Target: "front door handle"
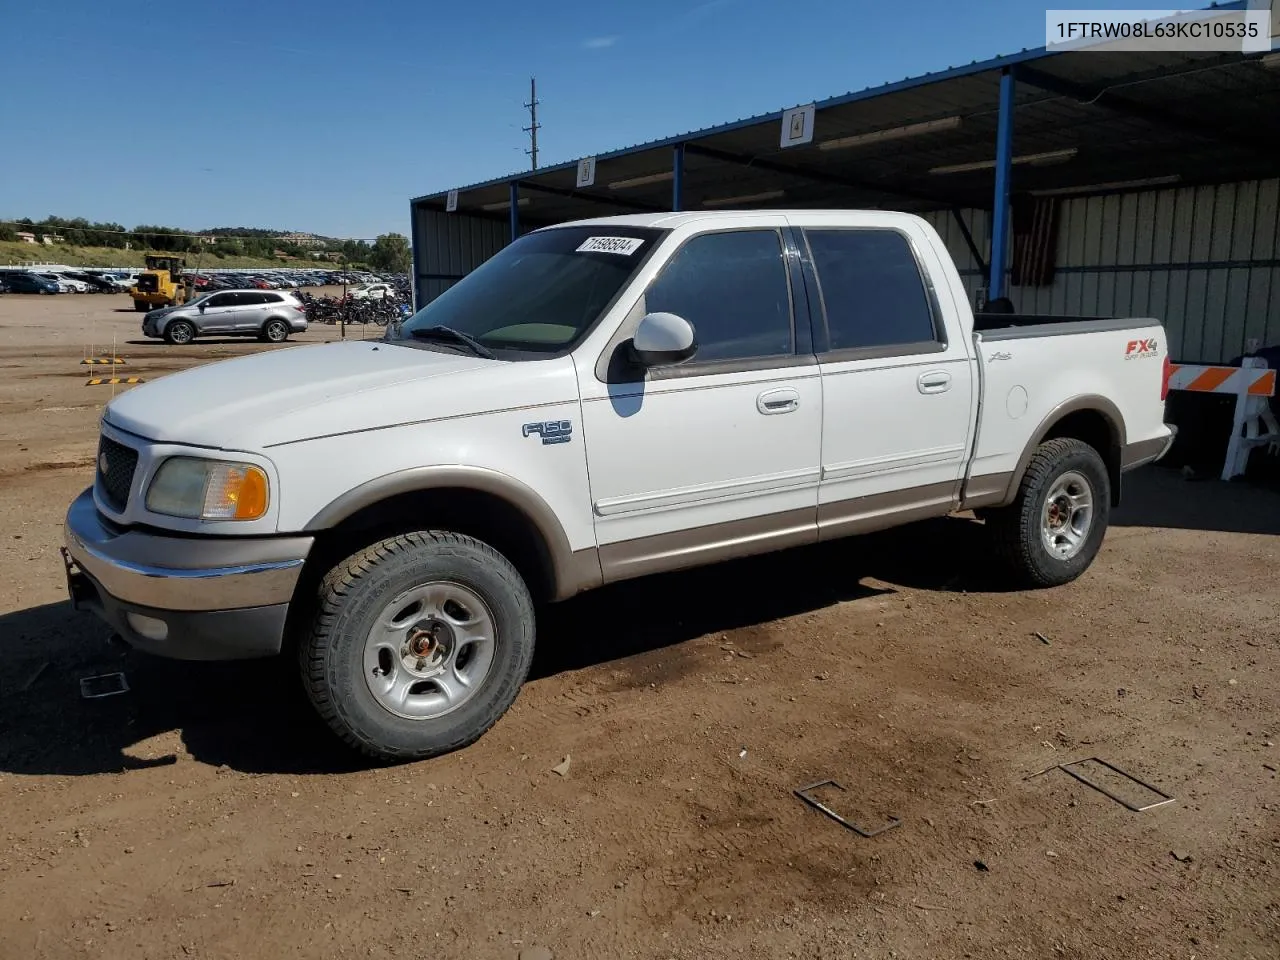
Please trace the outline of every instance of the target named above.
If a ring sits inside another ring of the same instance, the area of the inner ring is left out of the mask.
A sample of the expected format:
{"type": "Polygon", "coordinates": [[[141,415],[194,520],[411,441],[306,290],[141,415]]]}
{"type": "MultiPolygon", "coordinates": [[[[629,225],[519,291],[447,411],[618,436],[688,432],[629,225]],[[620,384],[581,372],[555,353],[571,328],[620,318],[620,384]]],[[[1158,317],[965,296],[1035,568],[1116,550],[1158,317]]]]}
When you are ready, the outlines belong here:
{"type": "Polygon", "coordinates": [[[799,395],[796,390],[788,388],[765,391],[757,397],[757,409],[761,414],[770,415],[789,413],[799,408],[799,395]]]}
{"type": "Polygon", "coordinates": [[[928,371],[919,376],[917,382],[918,390],[923,394],[933,394],[944,393],[950,389],[952,378],[950,374],[945,371],[928,371]]]}

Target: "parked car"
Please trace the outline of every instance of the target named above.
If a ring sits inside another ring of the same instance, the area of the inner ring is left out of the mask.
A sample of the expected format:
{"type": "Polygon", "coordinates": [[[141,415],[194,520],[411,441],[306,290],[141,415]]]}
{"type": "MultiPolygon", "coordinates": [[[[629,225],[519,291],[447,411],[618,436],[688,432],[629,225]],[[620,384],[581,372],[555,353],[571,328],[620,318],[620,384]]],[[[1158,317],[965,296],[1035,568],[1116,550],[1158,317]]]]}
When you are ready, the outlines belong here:
{"type": "MultiPolygon", "coordinates": [[[[69,591],[76,606],[94,610],[131,644],[163,655],[210,660],[279,653],[287,624],[297,625],[301,671],[314,706],[341,739],[369,755],[397,760],[432,756],[476,741],[511,705],[531,666],[535,643],[534,599],[563,599],[604,583],[976,509],[1011,584],[1048,588],[1080,577],[1097,555],[1126,470],[1165,455],[1173,433],[1162,421],[1169,371],[1165,333],[1158,321],[972,314],[963,281],[938,233],[919,216],[878,211],[774,211],[638,215],[547,227],[522,236],[378,341],[350,341],[255,355],[172,374],[115,397],[103,411],[96,483],[71,505],[66,522],[69,591]]],[[[978,562],[968,554],[951,558],[958,568],[978,562]]]]}
{"type": "Polygon", "coordinates": [[[14,272],[7,275],[7,283],[11,293],[57,294],[63,292],[63,288],[55,281],[30,272],[14,272]]]}
{"type": "Polygon", "coordinates": [[[361,300],[368,299],[372,300],[395,299],[397,295],[395,289],[388,284],[382,283],[359,284],[348,289],[348,297],[353,300],[361,300]]]}
{"type": "Polygon", "coordinates": [[[252,290],[237,290],[201,294],[184,304],[151,311],[144,316],[141,332],[148,337],[161,338],[172,344],[185,344],[203,335],[247,335],[274,343],[284,342],[292,332],[303,332],[307,326],[305,309],[293,294],[252,290]]]}
{"type": "Polygon", "coordinates": [[[78,271],[65,274],[87,285],[91,292],[119,292],[116,284],[98,275],[78,271]]]}
{"type": "Polygon", "coordinates": [[[85,293],[89,291],[89,285],[73,278],[63,273],[41,272],[34,275],[57,284],[63,293],[85,293]]]}

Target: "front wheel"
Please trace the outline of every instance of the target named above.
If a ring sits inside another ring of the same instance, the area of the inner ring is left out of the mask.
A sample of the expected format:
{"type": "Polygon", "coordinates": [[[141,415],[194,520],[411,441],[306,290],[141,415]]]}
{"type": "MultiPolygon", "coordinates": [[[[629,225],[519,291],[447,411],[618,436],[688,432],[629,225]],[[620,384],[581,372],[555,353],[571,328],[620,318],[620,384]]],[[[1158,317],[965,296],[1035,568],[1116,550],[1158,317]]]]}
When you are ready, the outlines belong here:
{"type": "Polygon", "coordinates": [[[196,332],[194,327],[190,322],[183,320],[175,320],[167,325],[164,332],[164,338],[169,344],[180,345],[189,343],[195,338],[196,332]]]}
{"type": "Polygon", "coordinates": [[[316,710],[342,740],[367,755],[387,762],[423,759],[464,747],[481,737],[509,708],[529,672],[534,648],[534,611],[529,591],[516,569],[492,547],[470,537],[432,530],[407,534],[379,542],[336,565],[320,583],[317,612],[310,632],[300,646],[300,661],[305,687],[316,710]]]}
{"type": "Polygon", "coordinates": [[[1041,444],[1032,456],[1013,504],[986,515],[996,548],[1009,571],[1020,585],[1031,587],[1057,586],[1074,580],[1090,566],[1100,548],[1108,524],[1111,495],[1108,470],[1099,453],[1085,442],[1072,438],[1057,438],[1041,444]]]}

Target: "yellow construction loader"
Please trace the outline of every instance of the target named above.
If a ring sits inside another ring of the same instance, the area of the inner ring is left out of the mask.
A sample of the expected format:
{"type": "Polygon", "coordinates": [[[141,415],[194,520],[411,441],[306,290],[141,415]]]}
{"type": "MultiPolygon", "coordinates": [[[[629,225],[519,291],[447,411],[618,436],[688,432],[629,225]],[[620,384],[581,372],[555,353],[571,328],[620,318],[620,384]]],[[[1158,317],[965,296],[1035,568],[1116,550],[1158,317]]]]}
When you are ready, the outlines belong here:
{"type": "Polygon", "coordinates": [[[138,275],[136,285],[131,292],[136,311],[143,312],[162,307],[185,303],[190,297],[192,290],[183,274],[185,257],[162,255],[148,255],[145,259],[147,270],[138,275]]]}

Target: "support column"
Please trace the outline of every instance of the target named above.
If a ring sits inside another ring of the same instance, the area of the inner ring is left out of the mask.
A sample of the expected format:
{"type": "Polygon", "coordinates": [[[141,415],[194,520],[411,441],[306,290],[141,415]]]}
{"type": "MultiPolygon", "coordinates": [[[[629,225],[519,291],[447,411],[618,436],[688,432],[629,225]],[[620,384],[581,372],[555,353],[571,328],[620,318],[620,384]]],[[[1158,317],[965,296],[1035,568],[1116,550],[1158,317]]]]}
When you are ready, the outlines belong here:
{"type": "Polygon", "coordinates": [[[517,181],[512,181],[509,185],[509,195],[510,209],[509,213],[510,221],[510,242],[514,242],[519,236],[519,212],[518,208],[519,194],[519,185],[517,181]]]}
{"type": "Polygon", "coordinates": [[[678,212],[682,210],[682,189],[684,169],[685,145],[681,143],[676,145],[673,150],[673,176],[672,199],[672,210],[678,212]]]}
{"type": "Polygon", "coordinates": [[[988,288],[988,301],[1007,296],[1005,277],[1009,262],[1010,230],[1010,198],[1013,140],[1015,77],[1011,67],[1005,67],[1002,73],[1000,85],[992,229],[992,239],[988,288]]]}

